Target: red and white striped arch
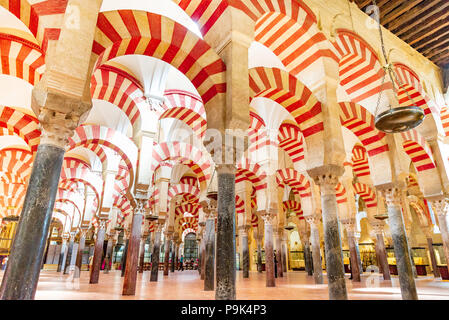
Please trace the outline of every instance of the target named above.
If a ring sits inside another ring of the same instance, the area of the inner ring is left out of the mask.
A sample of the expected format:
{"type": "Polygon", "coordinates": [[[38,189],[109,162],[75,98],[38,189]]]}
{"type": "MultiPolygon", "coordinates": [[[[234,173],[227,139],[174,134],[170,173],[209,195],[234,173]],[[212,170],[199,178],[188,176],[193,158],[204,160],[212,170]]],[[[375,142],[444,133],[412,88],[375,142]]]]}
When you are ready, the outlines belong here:
{"type": "Polygon", "coordinates": [[[33,161],[33,155],[28,151],[22,149],[8,148],[0,150],[0,169],[2,172],[9,173],[13,175],[18,177],[21,181],[27,182],[30,175],[33,161]]]}
{"type": "Polygon", "coordinates": [[[250,145],[248,150],[251,152],[261,149],[265,146],[270,143],[267,136],[267,132],[265,123],[262,118],[258,115],[256,111],[252,111],[250,107],[250,124],[248,130],[248,136],[250,145]]]}
{"type": "Polygon", "coordinates": [[[408,182],[407,186],[408,188],[419,187],[417,176],[413,173],[409,173],[408,182]]]}
{"type": "Polygon", "coordinates": [[[37,151],[40,140],[41,131],[39,129],[39,123],[37,119],[33,116],[29,115],[10,107],[2,106],[0,109],[0,126],[9,130],[13,132],[24,140],[28,145],[33,153],[37,151]]]}
{"type": "Polygon", "coordinates": [[[251,224],[253,228],[257,228],[258,226],[258,220],[259,220],[257,215],[253,213],[252,212],[251,220],[251,224]]]}
{"type": "Polygon", "coordinates": [[[243,199],[237,195],[235,195],[235,208],[236,214],[245,214],[245,203],[243,199]]]}
{"type": "Polygon", "coordinates": [[[90,169],[90,165],[86,162],[85,161],[78,158],[70,157],[65,156],[63,162],[63,167],[66,168],[83,168],[90,169]]]}
{"type": "Polygon", "coordinates": [[[288,71],[296,76],[305,76],[307,72],[310,79],[310,74],[315,74],[319,75],[324,73],[323,58],[331,58],[337,61],[335,50],[328,42],[324,34],[318,29],[316,16],[313,13],[302,1],[286,0],[267,0],[263,1],[247,0],[235,2],[237,6],[243,10],[251,18],[255,21],[255,40],[269,48],[273,53],[277,55],[288,71]]]}
{"type": "Polygon", "coordinates": [[[145,97],[141,85],[131,76],[126,72],[118,68],[106,65],[103,65],[94,72],[91,81],[91,94],[93,99],[105,100],[119,107],[127,116],[133,126],[140,117],[139,104],[145,103],[145,97]]]}
{"type": "Polygon", "coordinates": [[[266,177],[266,173],[260,165],[256,163],[252,163],[248,158],[244,158],[237,163],[236,168],[237,166],[236,179],[235,184],[246,180],[251,182],[256,190],[261,190],[267,188],[266,177]]]}
{"type": "MultiPolygon", "coordinates": [[[[439,114],[440,110],[431,110],[431,109],[428,103],[430,100],[427,96],[423,89],[418,76],[412,69],[405,65],[401,63],[393,63],[393,67],[396,74],[400,83],[396,82],[396,84],[399,88],[398,93],[399,102],[401,106],[408,106],[415,105],[421,107],[426,115],[433,111],[439,114]],[[408,97],[412,98],[413,102],[408,97]]],[[[432,104],[432,108],[434,108],[434,104],[432,104]]]]}
{"type": "Polygon", "coordinates": [[[340,121],[343,126],[355,134],[366,149],[369,156],[372,156],[389,151],[388,146],[385,140],[385,133],[379,131],[375,128],[374,121],[374,116],[366,109],[358,104],[350,102],[340,102],[340,121]]]}
{"type": "Polygon", "coordinates": [[[175,142],[164,142],[156,145],[153,149],[153,161],[151,165],[151,171],[154,172],[160,163],[169,160],[177,161],[190,167],[197,176],[200,185],[200,189],[203,190],[206,186],[206,182],[210,177],[211,164],[209,159],[202,151],[191,145],[186,143],[174,141],[175,142]]]}
{"type": "Polygon", "coordinates": [[[200,194],[200,190],[195,186],[194,186],[187,184],[177,184],[171,186],[168,192],[168,202],[170,202],[172,198],[178,195],[183,194],[188,194],[193,196],[198,201],[200,194]]]}
{"type": "Polygon", "coordinates": [[[195,132],[199,138],[203,137],[207,128],[206,115],[205,109],[200,97],[188,92],[177,90],[166,91],[164,96],[166,99],[162,107],[163,110],[158,119],[171,118],[178,119],[186,124],[195,132]]]}
{"type": "Polygon", "coordinates": [[[293,200],[286,200],[288,201],[284,201],[283,204],[284,211],[290,210],[300,219],[304,219],[303,215],[303,211],[301,207],[301,203],[293,200]]]}
{"type": "Polygon", "coordinates": [[[189,203],[185,203],[181,205],[176,207],[175,212],[175,216],[178,217],[184,217],[184,213],[190,213],[193,217],[198,218],[199,214],[199,205],[197,204],[189,203]]]}
{"type": "Polygon", "coordinates": [[[336,196],[337,204],[342,204],[347,202],[347,199],[346,190],[343,185],[344,184],[338,183],[336,187],[335,188],[336,192],[336,196]]]}
{"type": "Polygon", "coordinates": [[[98,200],[102,191],[102,186],[103,182],[101,178],[94,174],[88,169],[84,168],[64,168],[61,172],[60,182],[69,181],[80,182],[92,188],[95,193],[98,200]]]}
{"type": "Polygon", "coordinates": [[[184,176],[180,179],[179,183],[181,184],[185,184],[197,187],[198,185],[198,179],[196,177],[190,176],[184,176]]]}
{"type": "Polygon", "coordinates": [[[118,216],[117,219],[117,225],[122,226],[127,216],[131,214],[133,211],[131,205],[129,201],[126,197],[120,196],[116,196],[115,198],[114,196],[114,201],[113,205],[120,210],[121,213],[120,220],[118,216]]]}
{"type": "Polygon", "coordinates": [[[120,10],[100,13],[98,17],[97,28],[93,45],[93,53],[98,56],[97,68],[107,61],[122,55],[139,54],[154,57],[170,64],[186,75],[198,91],[205,105],[226,92],[225,76],[226,66],[217,54],[212,50],[208,44],[183,26],[166,17],[144,11],[120,10]]]}
{"type": "Polygon", "coordinates": [[[0,5],[8,10],[19,19],[20,19],[33,35],[41,46],[44,52],[46,51],[49,40],[58,40],[60,33],[64,15],[68,1],[66,0],[33,0],[31,3],[27,0],[0,0],[0,5]]]}
{"type": "Polygon", "coordinates": [[[295,77],[287,72],[280,69],[274,68],[258,67],[250,70],[250,95],[251,99],[258,97],[262,97],[270,99],[276,102],[285,108],[293,117],[298,125],[306,140],[310,136],[317,134],[322,133],[324,129],[323,124],[323,117],[321,104],[309,89],[295,77]]]}
{"type": "Polygon", "coordinates": [[[361,183],[355,183],[354,185],[353,183],[354,190],[363,200],[364,201],[367,208],[376,207],[377,207],[377,199],[376,194],[373,189],[368,186],[368,185],[361,183]]]}
{"type": "Polygon", "coordinates": [[[369,44],[354,32],[347,30],[339,29],[337,33],[336,41],[333,44],[338,52],[340,85],[344,88],[346,92],[354,103],[360,103],[365,100],[373,97],[376,98],[381,91],[392,88],[390,81],[382,85],[382,79],[385,73],[378,58],[376,53],[369,44]]]}
{"type": "Polygon", "coordinates": [[[285,169],[281,169],[276,172],[276,182],[281,186],[287,185],[291,187],[295,194],[299,195],[301,197],[308,197],[312,196],[310,183],[305,176],[301,174],[295,170],[291,168],[287,168],[285,169]]]}
{"type": "Polygon", "coordinates": [[[368,158],[366,150],[363,146],[357,145],[355,145],[352,151],[352,158],[351,158],[353,170],[357,177],[370,176],[370,169],[368,161],[368,158]]]}
{"type": "Polygon", "coordinates": [[[107,147],[118,153],[124,161],[130,172],[130,185],[132,184],[133,174],[137,161],[137,157],[138,151],[137,147],[132,140],[114,129],[97,125],[82,125],[77,128],[73,136],[69,140],[69,151],[79,146],[88,146],[91,144],[107,147]]]}
{"type": "Polygon", "coordinates": [[[443,107],[440,112],[440,116],[444,132],[445,136],[449,136],[449,108],[447,107],[443,107]]]}
{"type": "Polygon", "coordinates": [[[418,172],[434,169],[435,167],[433,160],[432,152],[426,140],[420,135],[416,129],[414,129],[409,131],[400,133],[403,139],[403,148],[410,158],[418,172]]]}
{"type": "Polygon", "coordinates": [[[0,70],[2,74],[13,76],[28,82],[29,83],[34,86],[40,79],[45,70],[45,60],[44,55],[39,46],[29,41],[10,34],[0,33],[0,47],[1,61],[0,70]]]}
{"type": "Polygon", "coordinates": [[[290,157],[293,163],[300,161],[305,159],[304,145],[303,147],[304,142],[302,134],[298,126],[290,123],[283,123],[280,127],[278,137],[279,147],[283,149],[290,157]]]}

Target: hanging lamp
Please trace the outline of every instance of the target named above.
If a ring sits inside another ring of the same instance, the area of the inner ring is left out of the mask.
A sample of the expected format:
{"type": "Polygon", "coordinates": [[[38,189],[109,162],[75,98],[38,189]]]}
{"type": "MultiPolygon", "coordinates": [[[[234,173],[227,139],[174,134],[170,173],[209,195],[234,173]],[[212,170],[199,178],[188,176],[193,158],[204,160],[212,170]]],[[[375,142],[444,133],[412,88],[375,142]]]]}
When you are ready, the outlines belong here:
{"type": "MultiPolygon", "coordinates": [[[[375,127],[379,130],[386,133],[398,133],[410,130],[420,125],[423,121],[425,117],[424,110],[418,106],[416,104],[405,88],[404,90],[411,103],[409,106],[400,106],[398,95],[398,90],[396,90],[395,81],[401,87],[405,87],[396,75],[386,53],[382,29],[380,21],[378,21],[379,30],[383,55],[386,63],[384,67],[384,72],[375,114],[375,127]],[[387,73],[393,86],[393,92],[397,102],[397,106],[393,106],[390,104],[387,110],[380,113],[378,112],[381,101],[382,89],[387,73]]],[[[373,5],[377,7],[376,1],[373,0],[373,5]]]]}

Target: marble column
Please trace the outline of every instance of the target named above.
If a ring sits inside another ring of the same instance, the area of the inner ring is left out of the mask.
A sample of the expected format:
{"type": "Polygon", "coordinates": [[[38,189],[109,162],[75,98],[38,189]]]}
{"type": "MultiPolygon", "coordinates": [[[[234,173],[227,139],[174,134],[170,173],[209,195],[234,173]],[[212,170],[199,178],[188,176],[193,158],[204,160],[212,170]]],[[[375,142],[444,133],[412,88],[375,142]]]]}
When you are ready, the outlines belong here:
{"type": "Polygon", "coordinates": [[[112,249],[113,237],[112,235],[108,235],[107,237],[108,241],[107,242],[107,246],[105,260],[105,264],[104,273],[107,274],[108,274],[110,270],[110,265],[109,267],[112,257],[112,249]]]}
{"type": "Polygon", "coordinates": [[[142,199],[138,198],[140,199],[135,200],[136,202],[132,219],[131,233],[130,233],[127,256],[125,273],[123,286],[122,295],[135,295],[136,288],[137,270],[138,263],[140,242],[142,229],[142,224],[144,217],[145,210],[146,198],[142,199]]]}
{"type": "Polygon", "coordinates": [[[283,272],[286,273],[287,273],[288,268],[287,267],[287,255],[288,251],[287,240],[285,234],[283,234],[282,239],[281,245],[282,263],[283,272]]]}
{"type": "Polygon", "coordinates": [[[307,222],[310,226],[310,237],[312,248],[313,276],[314,276],[315,284],[323,284],[324,280],[323,279],[322,263],[321,258],[320,242],[320,238],[318,226],[321,220],[320,216],[316,215],[312,215],[310,216],[306,216],[305,218],[307,222]]]}
{"type": "Polygon", "coordinates": [[[304,244],[304,248],[305,266],[306,272],[308,276],[313,276],[313,267],[312,252],[311,250],[309,241],[307,240],[304,244]]]}
{"type": "Polygon", "coordinates": [[[449,209],[449,205],[445,198],[444,200],[439,200],[431,202],[438,219],[438,223],[442,238],[444,253],[448,267],[449,265],[449,231],[447,219],[447,213],[449,209]]]}
{"type": "Polygon", "coordinates": [[[336,189],[338,182],[338,178],[341,174],[341,167],[333,166],[323,168],[319,168],[315,172],[309,173],[314,179],[316,184],[320,186],[323,225],[325,249],[326,266],[330,300],[347,300],[347,293],[344,272],[344,267],[342,253],[340,234],[340,230],[337,212],[336,189]]]}
{"type": "MultiPolygon", "coordinates": [[[[177,247],[176,241],[174,238],[172,241],[172,249],[171,258],[172,262],[170,268],[170,272],[173,273],[175,272],[175,267],[177,259],[176,253],[177,247]]],[[[198,259],[199,263],[200,265],[200,259],[198,259]]]]}
{"type": "Polygon", "coordinates": [[[397,267],[398,268],[399,280],[402,298],[404,300],[417,300],[418,298],[412,268],[409,250],[401,208],[401,190],[396,187],[391,187],[393,188],[383,190],[387,204],[390,230],[393,241],[397,267]]]}
{"type": "Polygon", "coordinates": [[[254,238],[256,239],[257,247],[257,271],[260,273],[262,273],[263,269],[262,260],[262,246],[261,241],[262,243],[262,236],[260,235],[258,235],[254,238]]]}
{"type": "Polygon", "coordinates": [[[276,265],[277,271],[277,276],[279,277],[283,277],[282,255],[281,240],[281,232],[284,230],[280,229],[277,229],[275,235],[276,251],[276,255],[277,267],[276,265]]]}
{"type": "Polygon", "coordinates": [[[87,231],[87,229],[82,228],[80,232],[80,236],[79,241],[77,258],[76,259],[76,263],[74,275],[74,278],[80,278],[80,274],[82,266],[83,250],[84,252],[85,246],[85,238],[87,231]]]}
{"type": "Polygon", "coordinates": [[[64,266],[63,274],[68,274],[70,270],[70,265],[72,258],[73,251],[74,241],[75,234],[72,233],[70,236],[68,247],[67,254],[64,266]]]}
{"type": "Polygon", "coordinates": [[[95,244],[94,255],[92,262],[92,266],[90,274],[90,279],[89,283],[92,284],[96,284],[98,283],[101,266],[101,264],[103,257],[103,249],[105,236],[106,220],[104,219],[100,219],[100,225],[98,229],[96,240],[95,244]]]}
{"type": "Polygon", "coordinates": [[[384,226],[384,222],[378,221],[370,223],[376,236],[376,252],[379,268],[383,275],[384,280],[391,280],[390,272],[389,267],[385,246],[383,234],[384,226]]]}
{"type": "Polygon", "coordinates": [[[171,232],[167,232],[165,238],[165,244],[164,249],[165,247],[164,254],[164,269],[163,274],[164,276],[168,276],[169,274],[169,261],[170,257],[171,239],[172,234],[171,232]]]}
{"type": "Polygon", "coordinates": [[[249,261],[250,257],[249,256],[248,235],[249,226],[245,225],[240,227],[239,228],[239,233],[240,243],[242,247],[241,250],[242,269],[243,271],[243,278],[249,278],[249,261]]]}
{"type": "Polygon", "coordinates": [[[155,233],[155,235],[152,254],[151,261],[152,261],[151,272],[150,281],[152,282],[156,282],[158,281],[159,257],[160,251],[161,233],[162,225],[159,224],[155,233]]]}
{"type": "Polygon", "coordinates": [[[126,237],[124,249],[122,254],[121,263],[121,277],[125,277],[126,267],[127,256],[129,244],[129,235],[127,230],[125,233],[125,235],[126,237]]]}
{"type": "Polygon", "coordinates": [[[204,237],[201,242],[201,253],[202,251],[201,262],[202,266],[201,271],[201,277],[200,275],[201,280],[204,280],[205,278],[205,272],[206,256],[205,252],[206,246],[205,244],[206,242],[204,237]]]}
{"type": "Polygon", "coordinates": [[[145,245],[148,234],[144,234],[141,238],[140,244],[140,248],[139,253],[140,251],[139,264],[139,273],[143,273],[144,269],[144,265],[145,249],[145,245]]]}
{"type": "Polygon", "coordinates": [[[356,244],[355,235],[355,221],[353,220],[346,220],[341,222],[344,226],[346,230],[347,239],[350,253],[350,266],[352,277],[352,281],[357,282],[361,282],[360,272],[359,268],[359,264],[357,256],[356,244]]]}
{"type": "MultiPolygon", "coordinates": [[[[11,252],[0,290],[0,297],[4,300],[30,300],[34,298],[39,277],[47,238],[49,231],[65,150],[66,140],[62,136],[57,144],[49,139],[50,133],[44,129],[34,160],[28,186],[18,224],[15,237],[11,248],[11,252]]],[[[61,132],[61,136],[68,135],[61,132]]],[[[52,140],[59,140],[57,137],[52,140]]]]}
{"type": "Polygon", "coordinates": [[[435,278],[437,278],[441,277],[437,263],[435,252],[433,245],[433,243],[431,227],[430,226],[428,227],[423,227],[422,230],[426,237],[427,245],[430,257],[432,269],[435,278]]]}
{"type": "MultiPolygon", "coordinates": [[[[204,287],[204,291],[214,291],[214,280],[215,258],[215,216],[212,212],[206,215],[205,236],[204,235],[205,244],[205,264],[204,287]]],[[[209,201],[214,201],[213,199],[209,201]]]]}
{"type": "MultiPolygon", "coordinates": [[[[407,241],[410,260],[412,271],[414,278],[418,278],[418,276],[416,268],[413,257],[411,244],[412,242],[411,226],[410,224],[406,226],[405,226],[407,241]]],[[[407,205],[409,204],[404,204],[407,205]]]]}
{"type": "Polygon", "coordinates": [[[215,298],[218,300],[236,300],[236,267],[235,220],[235,175],[236,169],[235,165],[217,164],[216,169],[218,180],[218,211],[217,224],[216,257],[216,285],[215,298]]]}
{"type": "Polygon", "coordinates": [[[58,262],[57,272],[61,272],[63,269],[64,264],[65,266],[65,260],[67,252],[67,238],[63,238],[62,242],[61,249],[58,262]]]}
{"type": "Polygon", "coordinates": [[[354,233],[355,238],[355,242],[357,257],[357,259],[359,266],[361,276],[363,273],[363,265],[361,259],[360,253],[359,246],[360,233],[356,232],[358,233],[354,233]]]}
{"type": "Polygon", "coordinates": [[[264,236],[265,240],[264,247],[265,245],[265,259],[266,281],[266,287],[275,287],[275,272],[274,261],[273,238],[273,227],[272,225],[273,215],[266,213],[261,215],[261,216],[264,221],[264,228],[265,232],[264,236]]]}

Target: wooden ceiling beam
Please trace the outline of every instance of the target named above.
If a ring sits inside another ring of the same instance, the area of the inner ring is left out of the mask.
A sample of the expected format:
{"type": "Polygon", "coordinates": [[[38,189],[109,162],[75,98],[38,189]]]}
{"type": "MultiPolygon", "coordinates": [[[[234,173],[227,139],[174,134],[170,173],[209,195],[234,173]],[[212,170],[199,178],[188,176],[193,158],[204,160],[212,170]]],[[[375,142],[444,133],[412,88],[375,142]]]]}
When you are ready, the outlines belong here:
{"type": "Polygon", "coordinates": [[[433,14],[433,9],[434,9],[441,5],[441,0],[434,0],[417,6],[390,23],[386,26],[388,29],[399,36],[400,34],[405,32],[411,29],[420,23],[420,19],[425,19],[429,17],[433,14]]]}
{"type": "Polygon", "coordinates": [[[449,27],[445,27],[447,28],[442,29],[435,33],[423,39],[417,44],[413,47],[417,50],[423,49],[423,47],[426,51],[427,47],[432,46],[439,43],[445,39],[446,39],[449,34],[449,27]]]}
{"type": "Polygon", "coordinates": [[[446,51],[440,53],[434,56],[432,60],[435,64],[437,64],[441,61],[445,59],[449,58],[449,49],[446,49],[446,51]]]}
{"type": "MultiPolygon", "coordinates": [[[[447,12],[442,13],[440,12],[436,13],[429,18],[428,18],[423,21],[421,21],[421,25],[426,27],[424,28],[416,28],[405,33],[399,36],[402,39],[410,44],[409,40],[414,40],[418,38],[418,41],[426,37],[420,37],[424,34],[429,35],[428,30],[433,30],[435,32],[441,29],[445,26],[443,22],[445,22],[444,20],[449,17],[449,10],[445,11],[447,12]]],[[[449,0],[447,4],[449,8],[449,0]]],[[[413,42],[416,43],[417,41],[413,42]]]]}
{"type": "Polygon", "coordinates": [[[442,57],[438,55],[443,54],[443,57],[445,52],[449,52],[449,48],[448,46],[444,46],[439,48],[438,48],[431,51],[426,54],[426,57],[432,60],[433,57],[440,57],[438,58],[442,57]]]}
{"type": "MultiPolygon", "coordinates": [[[[411,46],[416,43],[428,36],[429,36],[442,29],[449,25],[449,19],[439,21],[420,31],[407,38],[401,38],[404,40],[411,46]]],[[[449,17],[449,11],[445,14],[446,18],[449,17]]]]}
{"type": "Polygon", "coordinates": [[[431,52],[443,46],[444,48],[448,48],[449,46],[449,37],[441,37],[445,39],[440,39],[433,44],[420,50],[421,53],[425,56],[426,56],[431,52]]]}
{"type": "MultiPolygon", "coordinates": [[[[387,14],[382,14],[381,12],[381,23],[385,25],[392,21],[401,15],[407,12],[418,5],[419,4],[425,0],[416,0],[410,1],[411,0],[404,2],[399,2],[400,6],[395,8],[394,6],[393,9],[395,9],[391,12],[387,10],[389,9],[380,8],[385,12],[390,12],[387,14]]],[[[395,3],[395,1],[391,1],[390,3],[395,3]]],[[[387,4],[385,7],[389,6],[387,4]]]]}
{"type": "Polygon", "coordinates": [[[359,9],[363,9],[366,6],[372,4],[372,0],[356,0],[357,5],[361,8],[359,9]]]}

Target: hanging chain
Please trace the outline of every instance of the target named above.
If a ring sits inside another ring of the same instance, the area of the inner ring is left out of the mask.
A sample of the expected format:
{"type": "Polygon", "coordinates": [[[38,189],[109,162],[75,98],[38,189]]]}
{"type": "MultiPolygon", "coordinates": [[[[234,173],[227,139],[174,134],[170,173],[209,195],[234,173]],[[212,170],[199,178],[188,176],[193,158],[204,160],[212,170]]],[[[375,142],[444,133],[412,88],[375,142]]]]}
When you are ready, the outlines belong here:
{"type": "MultiPolygon", "coordinates": [[[[378,110],[380,105],[382,93],[382,89],[385,79],[387,72],[391,81],[394,95],[399,105],[400,103],[398,94],[399,92],[399,88],[403,88],[408,98],[412,102],[413,106],[415,103],[413,99],[409,94],[400,80],[395,73],[389,61],[388,56],[386,52],[384,40],[383,33],[380,21],[380,17],[379,16],[378,24],[382,50],[386,64],[383,69],[384,69],[384,73],[382,81],[382,84],[380,88],[380,92],[378,98],[375,115],[377,115],[378,110]],[[395,80],[399,87],[396,91],[395,80]]],[[[373,0],[373,5],[378,8],[376,1],[377,0],[373,0]]],[[[380,7],[379,12],[380,14],[380,7]]],[[[391,110],[391,104],[390,107],[391,110]]]]}

